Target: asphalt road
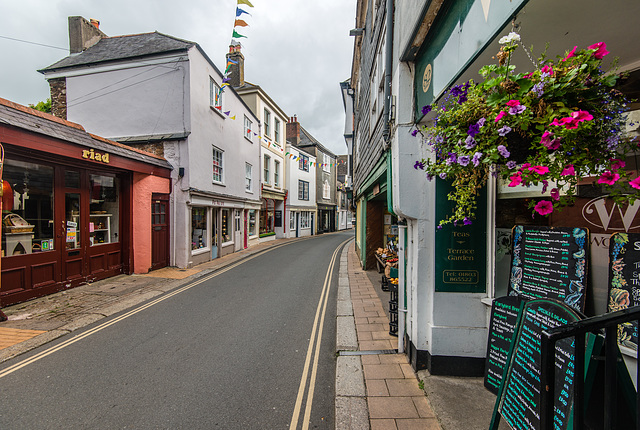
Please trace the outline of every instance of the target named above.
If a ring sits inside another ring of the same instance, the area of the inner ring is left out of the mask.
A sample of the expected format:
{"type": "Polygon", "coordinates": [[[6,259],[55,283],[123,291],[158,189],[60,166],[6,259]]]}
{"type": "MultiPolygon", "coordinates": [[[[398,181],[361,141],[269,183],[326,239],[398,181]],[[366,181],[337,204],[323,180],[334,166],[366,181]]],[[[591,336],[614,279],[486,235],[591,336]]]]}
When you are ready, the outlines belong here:
{"type": "Polygon", "coordinates": [[[1,370],[58,344],[64,347],[0,379],[0,429],[287,429],[293,421],[301,429],[307,413],[309,429],[334,429],[335,333],[336,296],[340,253],[336,253],[330,283],[325,286],[334,251],[353,233],[336,233],[322,235],[275,248],[208,279],[187,283],[182,291],[136,313],[115,315],[83,330],[87,337],[65,347],[66,337],[2,364],[1,370]],[[320,344],[315,368],[316,350],[308,348],[319,340],[320,344]],[[312,387],[314,391],[310,410],[308,391],[312,387]]]}

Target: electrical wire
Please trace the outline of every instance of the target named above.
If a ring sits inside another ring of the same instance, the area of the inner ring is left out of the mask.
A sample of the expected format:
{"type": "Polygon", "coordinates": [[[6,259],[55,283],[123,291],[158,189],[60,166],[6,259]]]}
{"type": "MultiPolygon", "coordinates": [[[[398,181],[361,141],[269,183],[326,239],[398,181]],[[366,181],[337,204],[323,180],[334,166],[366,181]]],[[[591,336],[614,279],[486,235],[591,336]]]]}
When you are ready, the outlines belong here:
{"type": "Polygon", "coordinates": [[[19,42],[24,43],[40,46],[56,49],[67,51],[68,51],[68,48],[63,48],[56,46],[50,45],[34,42],[24,40],[0,35],[0,38],[19,42]]]}

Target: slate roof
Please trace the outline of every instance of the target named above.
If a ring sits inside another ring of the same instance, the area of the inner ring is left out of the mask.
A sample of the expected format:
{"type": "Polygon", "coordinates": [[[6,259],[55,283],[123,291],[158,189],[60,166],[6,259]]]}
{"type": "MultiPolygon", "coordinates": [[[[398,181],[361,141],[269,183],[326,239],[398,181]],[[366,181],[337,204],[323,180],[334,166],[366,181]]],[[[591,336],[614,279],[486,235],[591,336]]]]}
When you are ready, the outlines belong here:
{"type": "Polygon", "coordinates": [[[41,73],[79,66],[100,63],[151,56],[175,52],[186,51],[197,44],[193,42],[183,40],[157,32],[102,38],[99,42],[80,53],[72,54],[45,68],[37,70],[41,73]]]}
{"type": "Polygon", "coordinates": [[[322,152],[336,159],[336,155],[326,148],[305,129],[301,125],[300,130],[300,141],[298,145],[300,147],[311,147],[309,146],[317,147],[322,152]]]}
{"type": "Polygon", "coordinates": [[[162,157],[103,138],[86,132],[81,125],[20,105],[4,99],[0,98],[0,124],[4,124],[65,141],[77,144],[84,147],[102,150],[112,154],[161,167],[171,169],[171,165],[162,157]]]}

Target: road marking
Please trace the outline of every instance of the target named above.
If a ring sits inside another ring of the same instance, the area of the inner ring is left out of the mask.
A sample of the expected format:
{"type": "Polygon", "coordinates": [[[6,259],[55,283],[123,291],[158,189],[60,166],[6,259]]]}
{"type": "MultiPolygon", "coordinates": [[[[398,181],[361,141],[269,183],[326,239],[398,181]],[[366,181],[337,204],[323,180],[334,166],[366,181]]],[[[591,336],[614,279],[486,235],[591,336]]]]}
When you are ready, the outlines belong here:
{"type": "Polygon", "coordinates": [[[348,242],[352,240],[351,237],[340,244],[335,250],[333,254],[326,274],[322,292],[317,307],[302,375],[289,429],[293,430],[297,428],[308,377],[310,368],[311,358],[315,347],[313,366],[311,369],[311,378],[309,382],[309,388],[302,426],[302,430],[307,430],[309,426],[310,416],[311,412],[317,372],[319,354],[321,343],[327,304],[336,258],[340,249],[348,242]]]}
{"type": "Polygon", "coordinates": [[[296,242],[290,242],[271,247],[230,265],[211,274],[202,277],[187,285],[170,292],[160,297],[123,314],[111,320],[101,324],[81,334],[75,336],[59,344],[34,355],[31,357],[6,368],[0,372],[0,379],[22,368],[75,343],[106,328],[138,313],[174,296],[190,289],[200,284],[216,277],[244,263],[271,251],[283,246],[287,246],[296,242]]]}

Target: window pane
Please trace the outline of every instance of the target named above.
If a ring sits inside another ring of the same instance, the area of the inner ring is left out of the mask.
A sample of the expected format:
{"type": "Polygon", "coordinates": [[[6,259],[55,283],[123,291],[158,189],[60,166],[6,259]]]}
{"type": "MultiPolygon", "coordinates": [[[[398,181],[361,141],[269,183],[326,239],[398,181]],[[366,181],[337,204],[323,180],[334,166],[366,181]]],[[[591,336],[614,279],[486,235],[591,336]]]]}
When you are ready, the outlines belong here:
{"type": "Polygon", "coordinates": [[[222,235],[222,243],[231,241],[231,228],[230,209],[222,209],[221,233],[222,235]]]}
{"type": "Polygon", "coordinates": [[[77,171],[72,171],[66,170],[65,173],[65,187],[68,188],[80,188],[80,173],[77,171]]]}
{"type": "Polygon", "coordinates": [[[191,242],[192,250],[200,249],[207,247],[207,209],[203,207],[192,207],[192,220],[191,225],[192,229],[191,236],[191,242]]]}
{"type": "Polygon", "coordinates": [[[223,182],[223,153],[219,150],[214,147],[212,150],[213,157],[212,166],[213,170],[212,171],[213,175],[212,177],[213,181],[218,182],[223,182]]]}
{"type": "Polygon", "coordinates": [[[81,247],[81,240],[79,226],[81,214],[80,213],[80,193],[65,193],[65,208],[66,220],[65,224],[66,228],[66,249],[75,249],[81,247]]]}
{"type": "Polygon", "coordinates": [[[89,237],[90,245],[95,245],[107,243],[118,242],[119,238],[119,179],[111,176],[97,175],[90,175],[90,193],[89,237]]]}
{"type": "Polygon", "coordinates": [[[54,250],[53,192],[54,174],[53,168],[39,164],[6,159],[4,164],[3,179],[3,223],[4,229],[2,245],[2,256],[8,256],[54,250]]]}

